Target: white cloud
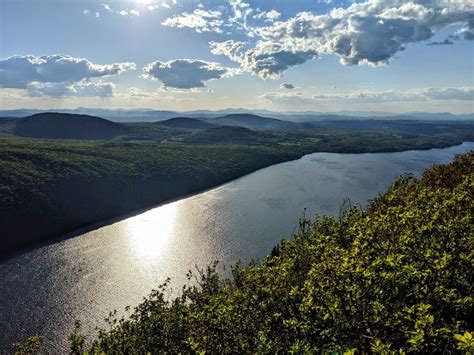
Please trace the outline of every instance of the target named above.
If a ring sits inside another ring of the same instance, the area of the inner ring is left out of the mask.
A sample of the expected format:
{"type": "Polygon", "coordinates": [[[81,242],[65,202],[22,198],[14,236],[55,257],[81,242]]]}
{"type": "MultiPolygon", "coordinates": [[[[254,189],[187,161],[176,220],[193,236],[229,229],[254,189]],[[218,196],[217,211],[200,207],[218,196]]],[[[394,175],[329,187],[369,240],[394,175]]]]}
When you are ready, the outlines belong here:
{"type": "Polygon", "coordinates": [[[249,4],[241,0],[229,0],[229,3],[233,12],[233,16],[230,19],[231,22],[236,22],[242,20],[245,22],[246,19],[253,11],[249,4]]]}
{"type": "Polygon", "coordinates": [[[273,22],[277,20],[277,19],[281,17],[281,13],[275,10],[272,10],[268,11],[259,11],[252,17],[255,19],[262,19],[267,22],[273,22]]]}
{"type": "Polygon", "coordinates": [[[459,88],[431,88],[417,89],[406,91],[399,91],[393,90],[382,92],[362,92],[340,95],[326,95],[322,94],[314,95],[312,99],[319,100],[344,100],[375,103],[380,102],[395,102],[418,101],[441,100],[457,100],[466,101],[474,100],[474,87],[463,87],[459,88]]]}
{"type": "Polygon", "coordinates": [[[57,97],[73,96],[94,97],[92,96],[101,97],[109,97],[113,96],[114,88],[114,84],[107,82],[94,82],[87,80],[83,80],[74,83],[56,82],[43,83],[39,82],[33,82],[28,84],[27,92],[29,96],[38,97],[44,96],[57,97]]]}
{"type": "Polygon", "coordinates": [[[195,29],[198,33],[205,32],[212,32],[221,33],[223,32],[221,28],[224,22],[220,18],[222,14],[220,11],[216,11],[204,10],[200,8],[196,8],[192,13],[186,13],[186,12],[176,16],[168,18],[162,22],[162,26],[163,25],[171,27],[184,28],[188,28],[195,29]]]}
{"type": "MultiPolygon", "coordinates": [[[[261,38],[252,45],[232,40],[211,43],[212,53],[226,56],[240,64],[244,70],[264,78],[278,78],[282,72],[292,66],[304,63],[321,55],[334,54],[338,55],[343,65],[358,65],[362,64],[377,65],[388,64],[397,53],[405,50],[408,44],[430,40],[436,32],[453,24],[466,25],[459,35],[467,39],[474,38],[474,2],[466,0],[418,0],[414,1],[398,0],[368,0],[363,2],[354,3],[346,8],[335,8],[326,14],[320,15],[309,12],[301,12],[286,21],[280,21],[268,26],[250,29],[251,36],[256,35],[261,38]]],[[[240,12],[240,18],[245,16],[240,12]]]]}
{"type": "Polygon", "coordinates": [[[181,89],[188,89],[204,87],[204,83],[207,81],[233,75],[235,73],[233,69],[223,67],[217,63],[191,59],[178,59],[165,62],[156,61],[148,64],[143,70],[146,78],[153,79],[158,79],[167,87],[181,89]]]}
{"type": "MultiPolygon", "coordinates": [[[[90,10],[89,9],[85,9],[83,12],[84,15],[88,15],[92,14],[90,10]]],[[[93,17],[94,15],[97,19],[98,18],[100,17],[100,13],[99,12],[95,12],[94,14],[93,12],[93,17]]]]}
{"type": "Polygon", "coordinates": [[[346,103],[366,103],[413,102],[440,101],[454,100],[457,101],[470,101],[474,100],[474,87],[460,87],[458,88],[424,88],[405,91],[398,91],[394,90],[379,92],[372,92],[366,91],[335,95],[333,94],[321,94],[311,95],[300,92],[294,93],[286,93],[272,92],[262,95],[263,98],[275,104],[294,105],[315,105],[324,101],[346,103]]]}
{"type": "MultiPolygon", "coordinates": [[[[132,99],[135,103],[137,101],[145,103],[153,102],[170,103],[176,103],[193,102],[197,98],[188,96],[190,93],[191,92],[183,90],[177,91],[169,91],[160,89],[152,90],[146,90],[139,88],[135,87],[131,87],[126,93],[121,94],[117,94],[116,97],[121,99],[128,100],[132,99]]],[[[194,93],[190,94],[194,95],[194,93]]]]}
{"type": "Polygon", "coordinates": [[[300,64],[317,57],[317,52],[309,49],[305,50],[290,49],[286,49],[284,45],[276,42],[265,41],[259,41],[254,48],[246,49],[245,43],[229,40],[225,42],[210,42],[211,52],[216,55],[224,55],[240,64],[243,70],[258,76],[264,79],[275,79],[279,78],[282,72],[293,66],[300,64]]]}
{"type": "Polygon", "coordinates": [[[7,88],[26,88],[30,82],[76,82],[87,78],[100,77],[119,74],[127,70],[135,69],[135,64],[130,62],[106,64],[105,65],[95,64],[83,58],[79,58],[63,55],[58,55],[36,56],[29,55],[27,56],[14,56],[0,59],[0,87],[7,88]]]}
{"type": "Polygon", "coordinates": [[[131,87],[128,91],[128,96],[134,97],[145,98],[153,98],[157,97],[156,92],[152,92],[135,87],[131,87]]]}
{"type": "Polygon", "coordinates": [[[127,62],[102,65],[93,63],[85,59],[62,55],[34,56],[16,56],[0,59],[0,86],[3,90],[10,89],[19,89],[29,96],[37,97],[48,96],[52,97],[81,96],[109,97],[113,95],[114,85],[108,82],[95,82],[90,79],[119,74],[127,70],[135,69],[135,64],[127,62]]]}
{"type": "Polygon", "coordinates": [[[270,102],[278,105],[293,106],[293,105],[298,106],[307,106],[315,104],[315,100],[309,96],[302,92],[289,93],[273,92],[262,94],[261,98],[270,102]]]}
{"type": "Polygon", "coordinates": [[[474,20],[472,20],[467,27],[464,28],[457,32],[456,37],[457,35],[456,39],[458,39],[458,36],[462,36],[467,40],[474,40],[474,20]]]}
{"type": "MultiPolygon", "coordinates": [[[[110,5],[103,3],[102,5],[106,11],[115,14],[117,14],[124,17],[131,16],[140,16],[140,12],[137,10],[132,8],[132,9],[127,8],[125,9],[116,10],[111,7],[110,5]]],[[[98,13],[96,13],[96,18],[100,16],[100,13],[99,16],[97,16],[98,13]]],[[[155,5],[151,5],[147,7],[154,6],[155,5]]]]}

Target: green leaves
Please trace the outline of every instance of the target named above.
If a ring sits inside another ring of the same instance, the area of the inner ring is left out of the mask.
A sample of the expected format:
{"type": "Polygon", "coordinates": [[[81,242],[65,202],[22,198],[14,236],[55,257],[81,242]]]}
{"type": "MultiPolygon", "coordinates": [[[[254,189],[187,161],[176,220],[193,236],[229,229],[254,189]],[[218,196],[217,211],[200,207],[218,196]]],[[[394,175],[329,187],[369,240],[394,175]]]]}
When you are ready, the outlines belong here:
{"type": "Polygon", "coordinates": [[[17,355],[23,355],[40,354],[42,350],[43,341],[43,337],[39,336],[31,336],[24,341],[13,344],[14,350],[14,354],[17,355]]]}
{"type": "Polygon", "coordinates": [[[472,332],[465,332],[463,335],[459,334],[455,334],[454,337],[456,339],[457,343],[457,349],[460,350],[465,351],[466,354],[470,354],[474,353],[474,333],[472,332]]]}

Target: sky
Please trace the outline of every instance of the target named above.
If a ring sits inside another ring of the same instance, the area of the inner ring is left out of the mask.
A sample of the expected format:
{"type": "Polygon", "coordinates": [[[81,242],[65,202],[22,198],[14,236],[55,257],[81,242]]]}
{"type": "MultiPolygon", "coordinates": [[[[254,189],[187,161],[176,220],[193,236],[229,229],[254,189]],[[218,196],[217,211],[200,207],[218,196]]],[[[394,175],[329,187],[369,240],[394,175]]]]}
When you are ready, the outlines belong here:
{"type": "Polygon", "coordinates": [[[185,111],[201,109],[215,110],[229,108],[266,109],[277,111],[308,111],[333,112],[341,110],[403,112],[411,111],[474,113],[474,2],[470,0],[380,0],[345,1],[337,0],[34,0],[0,0],[0,109],[31,108],[47,109],[84,107],[133,109],[146,108],[185,111]]]}

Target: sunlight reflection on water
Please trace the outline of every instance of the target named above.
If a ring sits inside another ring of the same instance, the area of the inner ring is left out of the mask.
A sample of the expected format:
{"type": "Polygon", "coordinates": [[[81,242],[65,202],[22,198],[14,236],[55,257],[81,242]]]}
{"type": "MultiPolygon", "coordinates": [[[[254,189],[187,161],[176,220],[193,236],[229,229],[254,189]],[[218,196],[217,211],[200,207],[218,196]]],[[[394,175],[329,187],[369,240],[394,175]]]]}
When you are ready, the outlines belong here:
{"type": "Polygon", "coordinates": [[[130,248],[136,253],[138,257],[150,259],[156,259],[160,257],[170,240],[175,228],[180,203],[174,202],[146,212],[140,215],[128,219],[124,221],[123,228],[125,229],[124,234],[128,236],[130,248]]]}

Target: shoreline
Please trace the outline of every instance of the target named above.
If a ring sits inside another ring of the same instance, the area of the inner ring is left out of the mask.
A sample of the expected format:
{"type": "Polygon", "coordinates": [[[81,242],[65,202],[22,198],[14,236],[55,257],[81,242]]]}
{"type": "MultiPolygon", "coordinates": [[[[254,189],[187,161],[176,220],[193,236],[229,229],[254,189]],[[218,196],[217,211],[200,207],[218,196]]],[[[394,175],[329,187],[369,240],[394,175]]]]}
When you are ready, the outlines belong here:
{"type": "Polygon", "coordinates": [[[64,233],[51,236],[25,247],[21,247],[17,250],[13,250],[0,256],[0,263],[5,262],[16,257],[32,251],[39,248],[58,243],[64,240],[76,237],[92,231],[141,214],[153,209],[197,195],[214,189],[252,174],[258,171],[277,165],[299,160],[308,155],[319,153],[348,154],[355,154],[359,155],[366,154],[393,153],[415,151],[427,151],[437,149],[445,149],[462,145],[472,141],[462,141],[462,143],[446,145],[442,147],[435,147],[424,149],[395,149],[359,152],[355,151],[350,152],[342,151],[326,151],[322,150],[303,154],[297,158],[266,165],[238,176],[227,179],[217,184],[205,188],[176,195],[170,198],[132,210],[128,212],[119,214],[116,216],[99,221],[88,223],[64,233]]]}

